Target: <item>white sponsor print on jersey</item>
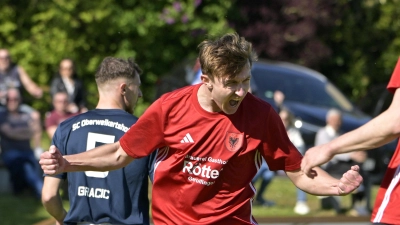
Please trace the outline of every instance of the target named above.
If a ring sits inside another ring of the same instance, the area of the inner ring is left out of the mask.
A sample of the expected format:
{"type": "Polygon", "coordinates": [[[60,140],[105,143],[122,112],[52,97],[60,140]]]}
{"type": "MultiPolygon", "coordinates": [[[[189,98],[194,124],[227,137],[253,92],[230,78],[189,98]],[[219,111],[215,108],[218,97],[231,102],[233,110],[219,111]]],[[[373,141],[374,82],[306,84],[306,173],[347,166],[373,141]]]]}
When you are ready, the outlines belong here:
{"type": "Polygon", "coordinates": [[[184,138],[179,142],[184,143],[194,143],[194,141],[191,136],[190,133],[187,133],[184,138]]]}
{"type": "Polygon", "coordinates": [[[194,156],[190,155],[186,155],[183,166],[182,172],[189,174],[188,180],[192,182],[208,186],[212,185],[216,182],[214,180],[218,178],[222,170],[212,169],[213,164],[218,164],[225,165],[228,161],[220,159],[216,159],[209,156],[201,157],[194,156]]]}
{"type": "Polygon", "coordinates": [[[99,188],[91,188],[83,186],[78,186],[78,196],[84,196],[88,197],[95,198],[109,199],[110,191],[110,190],[99,188]]]}
{"type": "Polygon", "coordinates": [[[208,186],[212,185],[216,182],[214,181],[207,181],[203,179],[215,179],[219,177],[219,172],[220,171],[211,169],[211,167],[206,165],[201,165],[200,161],[196,163],[189,161],[184,160],[184,166],[182,171],[189,174],[194,176],[189,176],[188,179],[189,181],[208,186]],[[197,177],[192,177],[195,176],[197,177]]]}

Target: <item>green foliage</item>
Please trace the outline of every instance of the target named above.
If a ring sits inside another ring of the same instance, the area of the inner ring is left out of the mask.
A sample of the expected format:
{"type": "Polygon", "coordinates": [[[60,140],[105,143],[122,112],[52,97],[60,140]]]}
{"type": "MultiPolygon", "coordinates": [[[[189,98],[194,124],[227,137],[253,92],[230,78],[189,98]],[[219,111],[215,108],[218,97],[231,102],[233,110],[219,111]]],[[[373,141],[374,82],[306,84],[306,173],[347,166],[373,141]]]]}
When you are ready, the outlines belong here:
{"type": "Polygon", "coordinates": [[[397,34],[400,27],[400,23],[398,19],[400,16],[400,0],[386,0],[382,1],[375,0],[363,1],[338,1],[335,6],[335,10],[334,14],[339,16],[335,22],[335,26],[325,31],[322,35],[325,42],[332,50],[332,57],[326,61],[321,66],[321,71],[325,74],[354,100],[356,100],[365,95],[368,88],[378,84],[387,83],[389,79],[400,53],[400,38],[397,34]]]}
{"type": "MultiPolygon", "coordinates": [[[[47,1],[35,1],[23,0],[19,1],[5,0],[0,9],[0,47],[9,49],[14,60],[26,69],[35,82],[46,88],[57,70],[60,60],[66,56],[76,61],[78,78],[83,79],[89,93],[87,97],[91,108],[95,106],[97,99],[97,92],[93,77],[97,67],[105,56],[128,57],[134,57],[145,72],[142,79],[144,97],[143,106],[137,107],[142,111],[153,99],[154,93],[153,86],[160,76],[170,70],[172,66],[188,56],[197,54],[197,45],[208,35],[214,35],[230,31],[225,18],[226,10],[233,5],[230,0],[214,1],[197,1],[193,0],[181,1],[140,1],[136,0],[114,1],[110,0],[96,1],[63,0],[47,1]]],[[[42,111],[48,110],[49,98],[47,93],[44,101],[35,101],[34,106],[42,111]]]]}

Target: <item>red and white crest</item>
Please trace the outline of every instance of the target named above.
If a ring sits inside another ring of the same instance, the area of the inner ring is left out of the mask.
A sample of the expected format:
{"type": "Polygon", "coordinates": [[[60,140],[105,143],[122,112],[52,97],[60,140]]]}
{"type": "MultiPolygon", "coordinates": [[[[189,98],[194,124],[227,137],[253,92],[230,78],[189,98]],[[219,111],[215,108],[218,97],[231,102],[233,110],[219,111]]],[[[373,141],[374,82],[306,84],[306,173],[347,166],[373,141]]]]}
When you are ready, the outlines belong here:
{"type": "Polygon", "coordinates": [[[225,141],[225,147],[230,151],[235,151],[239,150],[242,146],[244,137],[244,135],[240,133],[227,132],[226,134],[225,141]]]}

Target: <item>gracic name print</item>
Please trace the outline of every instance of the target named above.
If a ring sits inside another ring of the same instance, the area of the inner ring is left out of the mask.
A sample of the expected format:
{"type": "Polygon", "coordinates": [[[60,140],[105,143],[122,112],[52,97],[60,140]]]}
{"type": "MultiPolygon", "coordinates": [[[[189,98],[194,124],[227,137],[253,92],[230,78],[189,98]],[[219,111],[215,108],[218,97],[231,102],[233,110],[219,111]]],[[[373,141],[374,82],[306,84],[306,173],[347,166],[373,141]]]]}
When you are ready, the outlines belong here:
{"type": "Polygon", "coordinates": [[[109,199],[110,191],[110,190],[99,188],[91,188],[83,186],[79,186],[78,189],[78,196],[84,196],[88,197],[95,198],[109,199]]]}

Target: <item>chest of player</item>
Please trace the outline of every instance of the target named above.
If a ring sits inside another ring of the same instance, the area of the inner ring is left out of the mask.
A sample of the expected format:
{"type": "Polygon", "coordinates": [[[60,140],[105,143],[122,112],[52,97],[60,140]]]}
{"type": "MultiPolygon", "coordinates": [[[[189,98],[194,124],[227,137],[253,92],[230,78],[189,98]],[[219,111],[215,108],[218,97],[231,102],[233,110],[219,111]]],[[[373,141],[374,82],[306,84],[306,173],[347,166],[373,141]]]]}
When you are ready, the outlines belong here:
{"type": "Polygon", "coordinates": [[[244,180],[239,178],[254,176],[256,172],[255,163],[254,164],[256,150],[262,141],[253,136],[246,126],[238,124],[226,117],[215,118],[206,118],[196,119],[194,116],[191,121],[181,121],[182,123],[166,126],[165,133],[165,138],[168,148],[165,154],[167,156],[163,162],[157,170],[160,172],[164,170],[167,173],[175,172],[179,174],[190,182],[205,185],[212,185],[216,182],[229,180],[234,181],[237,177],[240,182],[244,180]]]}

